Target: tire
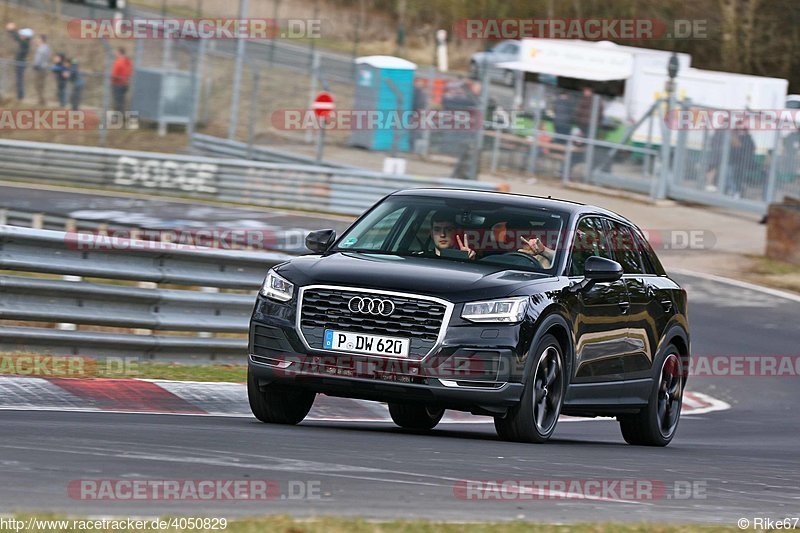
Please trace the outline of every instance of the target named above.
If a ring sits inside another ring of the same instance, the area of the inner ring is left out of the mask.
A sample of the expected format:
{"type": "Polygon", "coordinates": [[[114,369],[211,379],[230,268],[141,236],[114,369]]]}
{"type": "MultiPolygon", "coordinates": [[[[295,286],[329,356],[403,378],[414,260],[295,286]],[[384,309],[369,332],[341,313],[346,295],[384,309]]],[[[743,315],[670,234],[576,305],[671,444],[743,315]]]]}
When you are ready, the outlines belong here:
{"type": "Polygon", "coordinates": [[[495,417],[494,422],[498,436],[504,440],[519,442],[540,443],[547,441],[553,433],[557,424],[566,390],[567,379],[562,348],[554,336],[547,334],[542,337],[530,356],[535,358],[526,378],[524,390],[520,403],[509,410],[505,417],[495,417]]]}
{"type": "Polygon", "coordinates": [[[265,387],[259,387],[257,378],[248,370],[248,397],[251,410],[255,417],[262,422],[278,424],[295,425],[301,422],[306,417],[312,406],[317,393],[276,384],[270,384],[265,387]]]}
{"type": "Polygon", "coordinates": [[[676,432],[680,417],[683,391],[683,378],[681,358],[679,352],[673,345],[669,345],[662,357],[658,359],[659,363],[659,373],[654,381],[647,407],[643,408],[638,414],[617,416],[624,441],[632,445],[651,446],[665,446],[670,443],[676,432]]]}
{"type": "Polygon", "coordinates": [[[388,406],[391,417],[395,424],[404,429],[419,430],[431,430],[440,422],[445,410],[422,405],[394,403],[389,403],[388,406]]]}

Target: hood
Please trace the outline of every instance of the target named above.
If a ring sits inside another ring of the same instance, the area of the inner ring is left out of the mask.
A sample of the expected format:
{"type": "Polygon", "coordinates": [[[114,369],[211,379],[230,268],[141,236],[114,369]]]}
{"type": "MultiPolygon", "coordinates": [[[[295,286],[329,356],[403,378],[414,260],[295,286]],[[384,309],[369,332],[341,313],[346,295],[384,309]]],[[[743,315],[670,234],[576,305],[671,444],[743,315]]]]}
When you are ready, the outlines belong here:
{"type": "Polygon", "coordinates": [[[299,286],[318,284],[340,285],[433,295],[455,302],[507,296],[524,285],[541,283],[553,279],[551,275],[519,270],[508,270],[508,267],[476,262],[464,262],[430,258],[344,252],[338,252],[328,256],[304,256],[293,259],[277,268],[279,274],[299,286]]]}

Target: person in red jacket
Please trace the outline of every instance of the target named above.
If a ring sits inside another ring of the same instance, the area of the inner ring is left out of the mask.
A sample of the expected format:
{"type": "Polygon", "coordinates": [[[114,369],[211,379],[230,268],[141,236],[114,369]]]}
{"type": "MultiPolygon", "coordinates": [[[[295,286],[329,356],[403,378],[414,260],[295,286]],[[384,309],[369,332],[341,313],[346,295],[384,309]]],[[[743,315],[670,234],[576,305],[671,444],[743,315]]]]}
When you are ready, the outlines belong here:
{"type": "Polygon", "coordinates": [[[124,48],[118,48],[116,51],[116,58],[112,66],[111,75],[113,106],[114,110],[120,112],[125,112],[125,97],[129,87],[130,81],[133,71],[133,66],[131,61],[127,56],[124,48]]]}

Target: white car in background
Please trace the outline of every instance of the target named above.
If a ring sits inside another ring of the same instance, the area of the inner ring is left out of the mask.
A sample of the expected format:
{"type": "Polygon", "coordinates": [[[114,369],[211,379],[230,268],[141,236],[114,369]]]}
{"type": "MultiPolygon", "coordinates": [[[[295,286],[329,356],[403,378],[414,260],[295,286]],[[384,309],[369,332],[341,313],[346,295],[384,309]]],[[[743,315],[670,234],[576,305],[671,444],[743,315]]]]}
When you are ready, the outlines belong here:
{"type": "Polygon", "coordinates": [[[484,62],[489,71],[488,75],[490,81],[502,81],[505,85],[514,86],[515,76],[514,71],[494,66],[501,63],[519,60],[520,50],[520,42],[517,40],[506,40],[500,42],[492,48],[486,51],[473,54],[470,61],[470,76],[474,79],[481,79],[484,62]]]}

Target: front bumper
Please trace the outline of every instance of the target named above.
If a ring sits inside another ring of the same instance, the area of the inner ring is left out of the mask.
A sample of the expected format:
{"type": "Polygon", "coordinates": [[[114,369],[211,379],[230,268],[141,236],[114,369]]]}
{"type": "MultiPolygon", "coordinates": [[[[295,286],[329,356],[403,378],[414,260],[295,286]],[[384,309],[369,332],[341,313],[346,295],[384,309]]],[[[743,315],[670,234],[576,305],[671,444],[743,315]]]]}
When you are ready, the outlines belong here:
{"type": "Polygon", "coordinates": [[[250,325],[249,342],[249,370],[262,384],[275,383],[289,384],[329,395],[380,401],[397,401],[430,404],[482,414],[501,414],[518,403],[522,395],[524,358],[532,332],[529,324],[476,324],[464,321],[454,314],[439,345],[427,357],[389,358],[330,352],[306,347],[296,331],[294,306],[276,303],[259,296],[250,325]]]}

